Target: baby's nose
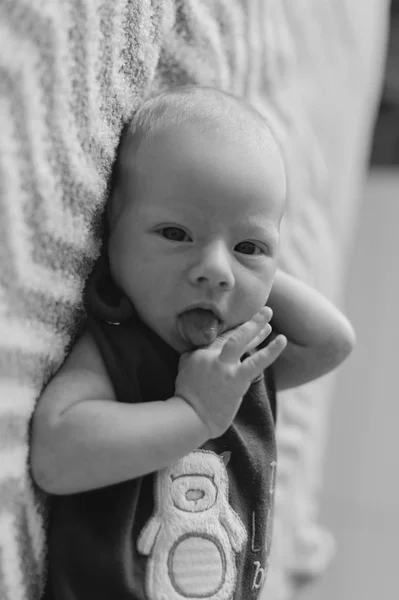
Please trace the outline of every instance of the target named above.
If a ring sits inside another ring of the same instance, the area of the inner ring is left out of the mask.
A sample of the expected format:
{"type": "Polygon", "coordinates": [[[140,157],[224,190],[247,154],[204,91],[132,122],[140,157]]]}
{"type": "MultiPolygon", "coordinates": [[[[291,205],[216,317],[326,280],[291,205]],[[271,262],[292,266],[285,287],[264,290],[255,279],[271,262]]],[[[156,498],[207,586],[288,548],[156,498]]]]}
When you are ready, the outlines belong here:
{"type": "Polygon", "coordinates": [[[227,290],[232,288],[235,283],[235,279],[232,267],[232,258],[227,248],[222,244],[213,244],[212,246],[204,250],[191,270],[190,275],[191,281],[196,284],[206,284],[215,288],[221,288],[227,290]]]}

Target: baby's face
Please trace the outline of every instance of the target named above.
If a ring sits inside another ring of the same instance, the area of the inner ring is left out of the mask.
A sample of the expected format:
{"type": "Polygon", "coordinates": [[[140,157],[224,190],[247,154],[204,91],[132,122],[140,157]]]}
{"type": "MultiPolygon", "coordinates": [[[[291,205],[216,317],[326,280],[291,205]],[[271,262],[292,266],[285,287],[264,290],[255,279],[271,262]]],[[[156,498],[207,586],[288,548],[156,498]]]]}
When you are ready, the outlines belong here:
{"type": "Polygon", "coordinates": [[[270,138],[270,148],[260,150],[251,142],[234,143],[224,135],[198,132],[192,125],[161,132],[155,138],[143,142],[136,160],[137,183],[132,190],[126,177],[121,193],[126,195],[126,206],[111,235],[109,249],[111,269],[115,280],[131,300],[142,320],[177,351],[182,352],[211,343],[217,335],[250,319],[267,301],[275,273],[279,236],[279,226],[284,204],[285,182],[283,166],[274,141],[270,138]]]}

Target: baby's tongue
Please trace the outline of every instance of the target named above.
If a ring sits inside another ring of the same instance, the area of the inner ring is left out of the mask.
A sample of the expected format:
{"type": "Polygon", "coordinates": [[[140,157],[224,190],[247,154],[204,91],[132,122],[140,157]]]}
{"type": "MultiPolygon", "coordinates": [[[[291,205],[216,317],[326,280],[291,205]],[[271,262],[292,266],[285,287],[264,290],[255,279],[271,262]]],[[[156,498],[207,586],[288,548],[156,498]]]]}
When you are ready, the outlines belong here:
{"type": "Polygon", "coordinates": [[[178,329],[180,334],[186,342],[193,346],[198,346],[207,345],[213,342],[219,334],[219,329],[221,324],[219,319],[215,316],[213,312],[209,310],[201,308],[194,308],[186,311],[179,316],[178,321],[178,329]]]}

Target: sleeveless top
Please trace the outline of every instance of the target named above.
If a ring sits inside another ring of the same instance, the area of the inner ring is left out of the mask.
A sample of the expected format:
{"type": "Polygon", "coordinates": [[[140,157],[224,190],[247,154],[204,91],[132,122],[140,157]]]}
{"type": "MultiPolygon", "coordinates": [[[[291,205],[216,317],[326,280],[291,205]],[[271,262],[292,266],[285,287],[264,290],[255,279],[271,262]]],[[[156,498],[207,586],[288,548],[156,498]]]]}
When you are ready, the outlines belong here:
{"type": "MultiPolygon", "coordinates": [[[[275,388],[271,368],[253,381],[232,424],[222,436],[208,441],[166,469],[114,485],[79,493],[52,497],[49,530],[49,566],[44,598],[48,600],[152,600],[251,600],[258,597],[266,574],[270,546],[276,467],[275,422],[275,388]]],[[[132,403],[165,400],[173,396],[179,358],[179,354],[142,322],[131,306],[119,304],[119,313],[125,313],[119,325],[114,324],[115,285],[103,273],[99,278],[93,277],[88,289],[88,327],[99,349],[115,391],[117,401],[132,403]]]]}

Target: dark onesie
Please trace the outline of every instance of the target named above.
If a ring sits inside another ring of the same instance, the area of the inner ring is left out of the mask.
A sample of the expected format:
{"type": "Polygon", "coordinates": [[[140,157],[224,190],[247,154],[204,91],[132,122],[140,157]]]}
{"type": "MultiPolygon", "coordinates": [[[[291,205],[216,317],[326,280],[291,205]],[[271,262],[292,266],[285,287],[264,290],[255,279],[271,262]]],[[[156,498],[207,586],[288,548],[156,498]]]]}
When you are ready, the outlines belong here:
{"type": "MultiPolygon", "coordinates": [[[[221,437],[211,440],[160,472],[95,490],[52,498],[49,533],[49,568],[45,600],[249,600],[258,598],[266,573],[270,545],[276,465],[276,454],[274,424],[275,394],[271,368],[264,375],[253,381],[232,424],[221,437]]],[[[109,313],[103,301],[89,303],[88,328],[97,343],[119,402],[148,402],[166,399],[174,395],[179,355],[135,315],[119,325],[109,323],[109,313]]]]}

